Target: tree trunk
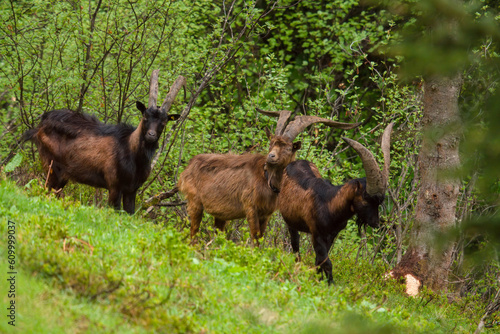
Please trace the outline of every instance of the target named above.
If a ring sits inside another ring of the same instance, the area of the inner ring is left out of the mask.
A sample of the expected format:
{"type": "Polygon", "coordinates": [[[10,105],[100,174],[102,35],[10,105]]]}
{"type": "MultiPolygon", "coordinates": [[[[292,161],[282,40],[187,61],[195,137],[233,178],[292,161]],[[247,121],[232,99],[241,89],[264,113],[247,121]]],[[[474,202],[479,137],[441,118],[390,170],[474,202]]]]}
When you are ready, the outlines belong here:
{"type": "Polygon", "coordinates": [[[451,78],[445,77],[433,77],[425,81],[424,88],[424,113],[422,121],[423,133],[422,147],[418,159],[420,179],[420,186],[413,229],[411,233],[410,246],[399,263],[392,272],[393,277],[402,277],[409,274],[434,291],[447,291],[448,276],[452,261],[454,242],[442,236],[456,224],[455,211],[460,185],[459,180],[454,173],[460,164],[459,153],[460,120],[458,104],[458,99],[462,84],[462,78],[460,74],[451,78]]]}

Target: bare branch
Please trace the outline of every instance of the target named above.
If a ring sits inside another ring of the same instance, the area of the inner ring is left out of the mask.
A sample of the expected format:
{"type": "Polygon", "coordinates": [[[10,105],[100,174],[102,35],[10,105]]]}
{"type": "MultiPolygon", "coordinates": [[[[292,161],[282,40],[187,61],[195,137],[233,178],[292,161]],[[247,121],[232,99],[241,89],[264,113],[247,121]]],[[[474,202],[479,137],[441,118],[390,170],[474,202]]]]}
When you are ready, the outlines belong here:
{"type": "Polygon", "coordinates": [[[149,93],[148,108],[152,107],[156,107],[157,103],[158,87],[159,69],[155,69],[157,70],[153,70],[151,76],[149,93]]]}

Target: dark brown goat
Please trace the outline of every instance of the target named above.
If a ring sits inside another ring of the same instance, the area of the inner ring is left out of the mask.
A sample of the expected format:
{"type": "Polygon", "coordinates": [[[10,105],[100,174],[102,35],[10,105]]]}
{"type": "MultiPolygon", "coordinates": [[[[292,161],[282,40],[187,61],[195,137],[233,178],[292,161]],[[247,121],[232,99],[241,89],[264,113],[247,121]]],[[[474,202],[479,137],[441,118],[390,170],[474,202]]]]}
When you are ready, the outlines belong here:
{"type": "Polygon", "coordinates": [[[95,117],[65,109],[51,111],[42,115],[40,124],[35,128],[26,132],[23,136],[23,140],[33,140],[37,146],[42,164],[47,174],[47,184],[50,189],[61,190],[69,180],[109,190],[108,203],[119,211],[120,203],[123,197],[123,209],[131,215],[135,210],[135,199],[138,188],[145,182],[151,171],[151,160],[158,146],[158,142],[166,123],[170,120],[177,119],[180,115],[168,115],[168,111],[181,87],[185,84],[185,78],[179,76],[161,107],[156,107],[159,71],[155,70],[151,76],[149,100],[147,109],[140,101],[135,104],[143,116],[137,128],[124,124],[113,125],[103,124],[95,117]]]}
{"type": "Polygon", "coordinates": [[[285,128],[286,123],[291,114],[291,111],[269,112],[258,110],[267,115],[279,117],[275,135],[268,134],[270,141],[269,151],[267,155],[249,153],[240,155],[226,154],[201,154],[192,158],[186,168],[179,177],[178,188],[187,198],[187,208],[191,221],[191,238],[198,232],[204,210],[215,217],[215,225],[218,229],[223,230],[227,220],[246,218],[249,224],[251,236],[255,240],[263,236],[270,216],[277,208],[277,198],[280,188],[284,168],[294,159],[296,151],[302,146],[300,142],[293,143],[294,138],[309,125],[320,122],[330,126],[345,129],[355,128],[358,124],[341,123],[313,116],[303,116],[297,117],[285,128]]]}
{"type": "Polygon", "coordinates": [[[290,163],[285,169],[281,191],[278,201],[279,209],[288,227],[291,238],[292,249],[299,257],[299,231],[312,234],[312,240],[316,257],[315,264],[320,272],[326,274],[329,284],[333,283],[332,270],[332,263],[327,256],[335,238],[347,225],[347,221],[356,213],[358,220],[358,224],[366,224],[372,227],[379,227],[379,205],[383,202],[387,185],[390,160],[390,135],[394,124],[390,123],[386,128],[382,137],[381,147],[384,157],[384,166],[382,173],[372,153],[356,141],[344,138],[357,152],[361,157],[366,174],[366,178],[352,180],[341,186],[335,186],[321,177],[317,167],[309,161],[301,160],[290,163]]]}

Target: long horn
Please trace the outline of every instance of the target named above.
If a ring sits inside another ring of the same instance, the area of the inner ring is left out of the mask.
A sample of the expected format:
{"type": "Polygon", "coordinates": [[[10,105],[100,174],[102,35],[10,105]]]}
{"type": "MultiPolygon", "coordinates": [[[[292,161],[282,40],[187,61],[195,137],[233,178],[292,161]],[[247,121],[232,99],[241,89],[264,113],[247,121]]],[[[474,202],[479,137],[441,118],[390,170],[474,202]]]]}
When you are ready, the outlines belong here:
{"type": "Polygon", "coordinates": [[[279,117],[278,120],[276,128],[275,133],[276,136],[280,136],[282,135],[285,128],[286,123],[291,115],[291,111],[286,110],[278,111],[280,112],[272,111],[267,111],[257,108],[256,109],[257,111],[265,115],[272,117],[279,117]]]}
{"type": "Polygon", "coordinates": [[[186,83],[186,78],[180,75],[179,75],[171,87],[169,92],[166,97],[161,107],[161,110],[167,113],[170,109],[177,95],[180,90],[186,83]]]}
{"type": "Polygon", "coordinates": [[[381,146],[384,157],[384,167],[382,172],[375,158],[369,150],[361,144],[354,140],[344,137],[342,137],[358,154],[361,158],[366,175],[366,191],[370,196],[381,195],[385,194],[387,186],[390,161],[390,137],[393,126],[391,122],[386,128],[383,133],[381,146]]]}
{"type": "Polygon", "coordinates": [[[283,135],[293,141],[297,136],[301,132],[308,126],[315,123],[322,123],[328,126],[346,130],[348,129],[352,129],[360,125],[362,123],[345,123],[333,121],[328,119],[315,116],[299,116],[294,119],[294,121],[290,122],[286,128],[283,135]]]}
{"type": "Polygon", "coordinates": [[[158,106],[157,105],[158,85],[159,71],[158,69],[152,71],[150,82],[149,97],[148,104],[148,108],[154,107],[158,106]]]}

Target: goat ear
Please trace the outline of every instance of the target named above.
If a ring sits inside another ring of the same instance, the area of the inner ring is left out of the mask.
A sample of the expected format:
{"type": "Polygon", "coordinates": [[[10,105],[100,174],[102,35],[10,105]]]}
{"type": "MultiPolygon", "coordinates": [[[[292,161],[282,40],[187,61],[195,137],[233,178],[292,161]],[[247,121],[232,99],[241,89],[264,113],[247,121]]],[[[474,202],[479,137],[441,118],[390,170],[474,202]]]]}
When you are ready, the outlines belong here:
{"type": "Polygon", "coordinates": [[[136,105],[137,109],[139,109],[140,110],[143,115],[144,113],[145,112],[147,108],[146,107],[142,102],[138,101],[136,101],[136,105]]]}
{"type": "Polygon", "coordinates": [[[181,115],[179,114],[169,114],[168,117],[168,121],[171,121],[179,119],[181,115]]]}
{"type": "Polygon", "coordinates": [[[355,180],[356,193],[357,192],[359,193],[360,192],[362,193],[364,191],[362,183],[358,180],[355,180]]]}
{"type": "Polygon", "coordinates": [[[293,152],[295,152],[301,148],[301,143],[299,140],[298,142],[294,142],[293,145],[293,152]]]}
{"type": "Polygon", "coordinates": [[[266,125],[265,129],[266,135],[268,138],[269,139],[270,139],[274,136],[273,135],[268,127],[266,125]]]}

